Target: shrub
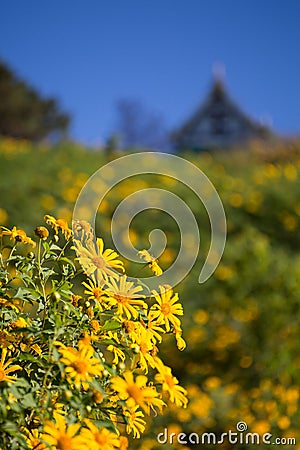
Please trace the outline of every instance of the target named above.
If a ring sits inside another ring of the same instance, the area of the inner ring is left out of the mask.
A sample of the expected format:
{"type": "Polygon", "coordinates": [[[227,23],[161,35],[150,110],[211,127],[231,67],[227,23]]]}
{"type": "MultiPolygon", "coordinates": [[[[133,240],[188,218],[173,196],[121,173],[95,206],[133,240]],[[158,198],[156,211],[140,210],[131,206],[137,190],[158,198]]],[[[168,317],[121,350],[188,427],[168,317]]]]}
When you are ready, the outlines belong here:
{"type": "MultiPolygon", "coordinates": [[[[1,227],[0,298],[1,315],[0,404],[0,440],[2,450],[29,449],[43,450],[47,448],[63,450],[80,449],[126,449],[129,444],[128,437],[140,438],[145,428],[144,416],[162,413],[169,402],[182,408],[187,406],[186,391],[158,355],[158,348],[165,334],[174,334],[179,348],[184,349],[180,318],[183,313],[182,307],[170,286],[160,286],[159,291],[149,292],[146,287],[128,279],[122,262],[113,250],[104,248],[103,239],[95,237],[88,223],[76,222],[74,237],[66,221],[45,215],[47,226],[38,226],[35,231],[36,239],[31,239],[22,229],[1,227]]],[[[141,254],[156,272],[159,265],[143,250],[141,254]]]]}

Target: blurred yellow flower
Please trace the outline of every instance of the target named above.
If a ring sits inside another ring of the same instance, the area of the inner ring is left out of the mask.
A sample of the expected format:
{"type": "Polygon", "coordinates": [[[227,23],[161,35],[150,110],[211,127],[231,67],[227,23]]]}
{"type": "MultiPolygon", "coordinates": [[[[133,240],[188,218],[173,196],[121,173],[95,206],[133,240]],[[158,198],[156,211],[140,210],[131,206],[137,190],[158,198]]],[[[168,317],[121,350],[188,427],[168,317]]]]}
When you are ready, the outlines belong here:
{"type": "Polygon", "coordinates": [[[298,172],[297,174],[297,170],[295,166],[291,164],[287,164],[284,168],[283,171],[285,176],[288,180],[293,181],[297,178],[298,172]]]}
{"type": "Polygon", "coordinates": [[[80,424],[72,424],[68,425],[65,418],[61,415],[57,415],[55,419],[55,423],[48,421],[45,424],[43,431],[42,438],[44,442],[51,446],[51,450],[87,450],[87,440],[83,441],[82,437],[79,435],[76,436],[80,427],[80,424]]]}
{"type": "Polygon", "coordinates": [[[208,378],[207,378],[204,383],[204,387],[209,390],[218,388],[221,384],[221,379],[219,377],[213,376],[208,378]]]}
{"type": "Polygon", "coordinates": [[[129,444],[128,440],[126,436],[120,436],[119,438],[120,446],[120,450],[127,450],[129,445],[129,444]]]}
{"type": "Polygon", "coordinates": [[[198,309],[194,314],[193,318],[196,323],[203,325],[207,323],[209,319],[209,315],[206,311],[202,309],[198,309]]]}
{"type": "Polygon", "coordinates": [[[0,223],[2,224],[6,224],[8,220],[8,215],[6,211],[2,208],[0,208],[0,223]]]}
{"type": "Polygon", "coordinates": [[[262,435],[265,433],[269,432],[270,428],[270,423],[266,420],[261,420],[257,421],[252,424],[251,431],[260,434],[258,435],[262,435]]]}
{"type": "Polygon", "coordinates": [[[55,207],[56,202],[54,197],[53,196],[48,194],[49,195],[43,195],[41,198],[40,202],[42,207],[44,211],[50,211],[54,209],[55,207]]]}
{"type": "Polygon", "coordinates": [[[236,192],[232,194],[231,195],[229,201],[230,205],[236,208],[238,208],[242,206],[243,202],[243,198],[241,194],[236,192]]]}
{"type": "Polygon", "coordinates": [[[110,432],[107,428],[98,428],[93,424],[91,420],[85,419],[85,423],[87,427],[82,429],[80,435],[83,439],[88,445],[88,449],[95,450],[112,450],[119,447],[120,443],[118,437],[115,433],[110,432]]]}
{"type": "Polygon", "coordinates": [[[233,277],[233,276],[235,272],[232,268],[222,263],[220,263],[215,272],[215,277],[220,280],[223,281],[225,281],[233,277]]]}

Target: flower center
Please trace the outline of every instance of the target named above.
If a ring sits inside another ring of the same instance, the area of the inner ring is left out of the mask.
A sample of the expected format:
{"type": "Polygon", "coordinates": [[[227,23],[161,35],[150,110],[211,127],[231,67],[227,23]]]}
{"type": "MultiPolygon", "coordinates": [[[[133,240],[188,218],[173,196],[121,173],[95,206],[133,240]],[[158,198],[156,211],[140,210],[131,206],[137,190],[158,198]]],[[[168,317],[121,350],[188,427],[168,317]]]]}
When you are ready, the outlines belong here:
{"type": "Polygon", "coordinates": [[[69,436],[65,434],[64,434],[60,436],[57,442],[57,449],[60,450],[70,450],[72,447],[72,438],[69,436]]]}
{"type": "Polygon", "coordinates": [[[115,294],[114,297],[117,301],[119,303],[123,304],[127,304],[129,302],[129,298],[125,296],[119,294],[115,294]]]}
{"type": "Polygon", "coordinates": [[[166,383],[169,387],[169,388],[173,388],[175,384],[174,381],[174,377],[171,375],[165,375],[165,379],[166,383]]]}
{"type": "Polygon", "coordinates": [[[127,386],[127,392],[129,396],[135,400],[135,402],[139,404],[142,403],[143,399],[143,394],[140,388],[134,384],[127,386]]]}
{"type": "Polygon", "coordinates": [[[141,342],[139,345],[140,349],[140,351],[143,355],[144,354],[148,352],[148,347],[146,343],[145,342],[141,342]]]}
{"type": "Polygon", "coordinates": [[[127,320],[123,323],[124,328],[126,333],[131,333],[135,331],[135,326],[134,322],[127,320]]]}
{"type": "Polygon", "coordinates": [[[94,288],[93,290],[93,294],[95,299],[98,300],[101,298],[102,290],[101,288],[94,288]]]}
{"type": "Polygon", "coordinates": [[[96,256],[98,257],[91,258],[93,259],[91,260],[94,265],[95,266],[99,269],[104,269],[106,265],[106,262],[104,258],[100,256],[96,256]]]}
{"type": "Polygon", "coordinates": [[[30,442],[31,448],[38,450],[43,450],[43,444],[41,444],[39,440],[35,438],[33,439],[31,439],[30,442]]]}
{"type": "Polygon", "coordinates": [[[162,303],[161,306],[161,310],[162,314],[167,315],[170,313],[171,309],[169,304],[167,303],[162,303]]]}
{"type": "Polygon", "coordinates": [[[107,444],[108,443],[107,441],[107,437],[105,436],[101,433],[96,433],[94,436],[96,441],[99,445],[103,445],[103,446],[107,444]]]}
{"type": "Polygon", "coordinates": [[[88,372],[88,368],[86,362],[82,360],[78,360],[74,362],[73,361],[72,367],[74,368],[76,372],[80,374],[84,374],[88,372]]]}
{"type": "Polygon", "coordinates": [[[3,381],[4,381],[6,375],[4,370],[0,367],[0,382],[3,381]]]}

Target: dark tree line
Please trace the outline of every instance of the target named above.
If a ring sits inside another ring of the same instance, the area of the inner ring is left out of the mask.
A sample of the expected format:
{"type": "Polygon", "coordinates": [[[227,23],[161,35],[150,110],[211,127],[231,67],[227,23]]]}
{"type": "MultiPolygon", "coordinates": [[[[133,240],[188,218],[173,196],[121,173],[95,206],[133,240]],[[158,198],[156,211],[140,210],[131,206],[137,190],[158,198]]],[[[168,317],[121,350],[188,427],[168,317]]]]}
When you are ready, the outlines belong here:
{"type": "Polygon", "coordinates": [[[69,115],[61,112],[56,98],[43,98],[38,92],[23,81],[17,78],[11,70],[5,63],[0,61],[0,135],[28,139],[34,141],[38,141],[46,137],[54,135],[60,137],[66,134],[69,125],[70,119],[69,115]]]}

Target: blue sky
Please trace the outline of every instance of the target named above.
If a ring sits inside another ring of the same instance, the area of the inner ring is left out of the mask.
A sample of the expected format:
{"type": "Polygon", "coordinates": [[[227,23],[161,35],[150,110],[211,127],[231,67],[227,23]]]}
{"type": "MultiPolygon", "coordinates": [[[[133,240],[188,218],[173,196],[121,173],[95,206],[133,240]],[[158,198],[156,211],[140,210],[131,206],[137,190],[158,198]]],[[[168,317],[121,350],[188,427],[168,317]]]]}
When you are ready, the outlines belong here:
{"type": "Polygon", "coordinates": [[[116,102],[122,98],[138,99],[149,109],[161,114],[170,130],[179,125],[190,115],[203,99],[211,83],[213,62],[219,61],[226,65],[226,83],[233,98],[254,118],[272,120],[274,129],[285,134],[300,133],[300,26],[300,2],[296,0],[283,1],[275,0],[150,0],[54,0],[43,2],[39,0],[13,1],[5,0],[1,7],[0,46],[0,57],[9,63],[19,76],[27,80],[44,94],[57,96],[63,107],[73,115],[72,135],[75,139],[92,144],[105,140],[114,129],[116,117],[116,102]]]}

